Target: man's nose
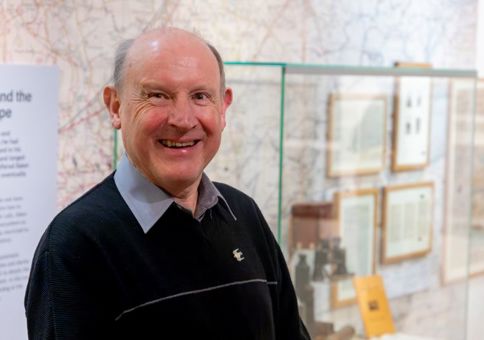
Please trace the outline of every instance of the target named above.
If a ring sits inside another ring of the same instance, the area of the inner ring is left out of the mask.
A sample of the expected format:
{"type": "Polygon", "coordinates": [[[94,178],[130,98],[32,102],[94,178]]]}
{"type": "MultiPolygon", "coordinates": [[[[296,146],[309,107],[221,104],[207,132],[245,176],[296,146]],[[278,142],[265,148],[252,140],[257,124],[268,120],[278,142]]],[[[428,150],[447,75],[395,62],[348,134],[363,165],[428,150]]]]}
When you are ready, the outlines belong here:
{"type": "Polygon", "coordinates": [[[185,130],[189,130],[193,128],[197,125],[197,121],[195,113],[195,109],[193,104],[189,98],[180,98],[180,97],[175,100],[173,105],[169,113],[168,120],[168,124],[178,129],[185,130]]]}

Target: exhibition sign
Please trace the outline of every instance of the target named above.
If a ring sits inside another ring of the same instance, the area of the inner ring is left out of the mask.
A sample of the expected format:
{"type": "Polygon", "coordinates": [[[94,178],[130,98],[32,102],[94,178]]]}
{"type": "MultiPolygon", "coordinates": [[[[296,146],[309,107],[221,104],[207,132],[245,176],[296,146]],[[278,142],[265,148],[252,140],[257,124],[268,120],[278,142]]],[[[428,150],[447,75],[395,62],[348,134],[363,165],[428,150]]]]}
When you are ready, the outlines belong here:
{"type": "Polygon", "coordinates": [[[5,339],[27,339],[27,333],[23,301],[34,250],[43,232],[55,214],[56,206],[58,104],[59,72],[54,66],[0,65],[0,321],[1,337],[5,339]]]}

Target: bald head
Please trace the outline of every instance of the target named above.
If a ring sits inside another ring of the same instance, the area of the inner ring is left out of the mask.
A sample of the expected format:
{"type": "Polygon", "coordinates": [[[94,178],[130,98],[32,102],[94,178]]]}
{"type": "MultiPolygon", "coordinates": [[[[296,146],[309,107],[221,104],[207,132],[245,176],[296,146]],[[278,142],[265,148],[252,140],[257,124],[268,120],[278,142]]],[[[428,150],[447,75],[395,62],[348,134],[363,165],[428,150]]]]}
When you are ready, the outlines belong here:
{"type": "Polygon", "coordinates": [[[103,98],[110,115],[112,127],[121,130],[125,151],[133,165],[150,181],[187,205],[189,209],[194,211],[197,198],[197,192],[203,171],[219,149],[222,133],[226,124],[225,114],[232,101],[232,90],[223,86],[223,65],[215,52],[204,40],[193,34],[179,29],[160,29],[144,33],[135,39],[121,45],[121,55],[117,57],[117,85],[104,87],[103,98]]]}
{"type": "Polygon", "coordinates": [[[169,50],[173,42],[180,44],[192,44],[196,43],[205,45],[212,53],[218,65],[220,77],[221,92],[225,91],[225,75],[223,61],[220,54],[215,47],[200,37],[194,34],[184,30],[176,28],[167,27],[165,28],[160,28],[145,32],[133,39],[126,40],[120,43],[116,51],[113,78],[115,88],[119,90],[122,88],[125,77],[127,65],[133,62],[139,52],[145,50],[147,47],[156,50],[164,48],[169,50]]]}

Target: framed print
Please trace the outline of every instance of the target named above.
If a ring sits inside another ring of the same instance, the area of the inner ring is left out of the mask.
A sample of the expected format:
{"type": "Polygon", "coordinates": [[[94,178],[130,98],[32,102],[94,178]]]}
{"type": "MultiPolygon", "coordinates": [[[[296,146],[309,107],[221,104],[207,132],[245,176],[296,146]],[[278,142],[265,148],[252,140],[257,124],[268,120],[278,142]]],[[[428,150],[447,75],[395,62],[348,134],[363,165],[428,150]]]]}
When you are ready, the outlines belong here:
{"type": "Polygon", "coordinates": [[[382,235],[382,260],[383,264],[389,264],[401,261],[405,259],[422,256],[430,252],[431,248],[432,233],[433,191],[433,184],[429,182],[390,186],[384,188],[382,235]]]}
{"type": "MultiPolygon", "coordinates": [[[[395,99],[394,104],[393,139],[392,166],[392,171],[404,171],[424,168],[428,164],[429,154],[431,114],[431,108],[430,104],[431,94],[431,79],[427,77],[403,76],[398,79],[395,99]]],[[[399,64],[400,67],[429,67],[425,64],[399,64]]]]}
{"type": "Polygon", "coordinates": [[[448,120],[448,140],[447,149],[445,207],[442,278],[443,282],[447,283],[484,273],[484,234],[483,225],[484,211],[482,200],[484,196],[484,179],[481,174],[484,169],[484,135],[482,131],[484,127],[484,84],[482,80],[478,82],[476,97],[474,80],[464,79],[452,80],[450,87],[450,106],[448,120]],[[473,138],[473,129],[475,134],[473,138]]]}
{"type": "Polygon", "coordinates": [[[329,101],[328,118],[328,134],[327,172],[329,177],[335,177],[347,175],[364,175],[375,174],[381,171],[384,166],[386,114],[386,97],[379,95],[349,94],[332,94],[329,101]]]}
{"type": "Polygon", "coordinates": [[[341,248],[345,250],[346,268],[349,275],[345,278],[333,280],[331,287],[331,307],[336,308],[356,303],[356,294],[352,282],[352,275],[369,275],[374,273],[375,269],[375,233],[377,222],[377,213],[378,189],[365,189],[355,191],[338,193],[335,195],[339,235],[341,239],[341,248]]]}

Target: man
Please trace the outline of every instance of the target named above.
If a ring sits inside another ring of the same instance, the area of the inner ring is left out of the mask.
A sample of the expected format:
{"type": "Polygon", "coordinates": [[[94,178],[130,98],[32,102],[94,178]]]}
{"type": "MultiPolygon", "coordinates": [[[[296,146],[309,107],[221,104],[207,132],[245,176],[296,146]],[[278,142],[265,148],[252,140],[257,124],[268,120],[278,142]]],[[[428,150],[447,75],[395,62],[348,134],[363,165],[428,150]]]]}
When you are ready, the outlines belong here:
{"type": "Polygon", "coordinates": [[[225,113],[232,101],[232,90],[225,87],[223,64],[217,51],[200,38],[181,29],[166,28],[150,31],[120,46],[116,57],[115,84],[104,89],[104,100],[109,111],[113,127],[121,130],[126,153],[120,161],[117,171],[61,212],[50,225],[41,240],[35,255],[25,301],[30,339],[259,339],[263,340],[280,339],[296,340],[309,338],[298,314],[296,299],[284,259],[260,211],[252,199],[227,185],[212,183],[203,171],[218,150],[225,123],[225,113]]]}

